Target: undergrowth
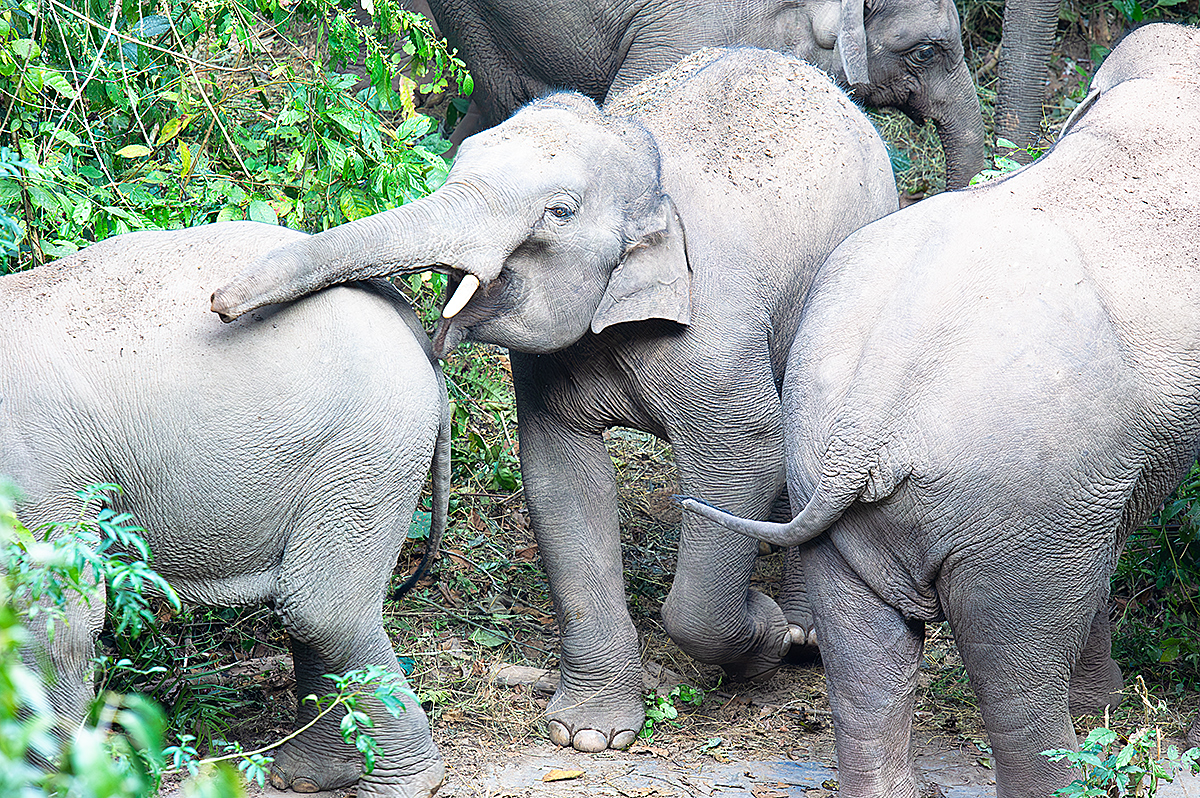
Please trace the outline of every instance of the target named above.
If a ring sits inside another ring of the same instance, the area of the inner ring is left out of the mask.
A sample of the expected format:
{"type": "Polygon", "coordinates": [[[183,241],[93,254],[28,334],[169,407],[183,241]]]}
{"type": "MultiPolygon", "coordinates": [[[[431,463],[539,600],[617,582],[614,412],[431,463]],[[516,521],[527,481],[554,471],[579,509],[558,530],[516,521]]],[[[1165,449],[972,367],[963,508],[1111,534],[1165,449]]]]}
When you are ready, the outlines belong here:
{"type": "Polygon", "coordinates": [[[452,88],[469,95],[473,84],[460,59],[435,36],[427,18],[401,9],[395,0],[376,0],[368,25],[355,24],[351,0],[214,0],[204,3],[128,0],[67,4],[54,0],[3,0],[0,12],[0,143],[16,151],[28,165],[20,175],[0,175],[0,210],[16,218],[23,235],[17,256],[8,260],[9,271],[45,262],[107,237],[132,230],[171,229],[216,221],[247,219],[315,231],[401,204],[440,185],[449,166],[441,156],[448,147],[434,118],[416,112],[422,97],[452,88]]]}

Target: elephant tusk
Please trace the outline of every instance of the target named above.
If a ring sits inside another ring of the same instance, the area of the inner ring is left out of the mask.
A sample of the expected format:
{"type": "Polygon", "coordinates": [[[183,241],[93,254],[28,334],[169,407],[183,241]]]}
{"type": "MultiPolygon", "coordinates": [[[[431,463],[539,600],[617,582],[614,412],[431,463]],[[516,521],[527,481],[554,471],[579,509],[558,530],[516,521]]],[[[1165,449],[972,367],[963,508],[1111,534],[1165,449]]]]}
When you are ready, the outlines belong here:
{"type": "Polygon", "coordinates": [[[443,309],[442,318],[449,319],[458,314],[470,300],[480,285],[480,280],[476,275],[468,273],[464,277],[449,301],[443,309]]]}

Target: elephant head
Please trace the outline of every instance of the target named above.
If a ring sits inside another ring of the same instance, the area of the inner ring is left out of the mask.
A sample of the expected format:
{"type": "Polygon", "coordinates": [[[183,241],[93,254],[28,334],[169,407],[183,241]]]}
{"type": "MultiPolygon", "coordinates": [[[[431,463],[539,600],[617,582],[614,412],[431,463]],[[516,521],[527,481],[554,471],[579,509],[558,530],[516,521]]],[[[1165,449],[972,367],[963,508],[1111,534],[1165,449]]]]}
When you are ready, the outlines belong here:
{"type": "Polygon", "coordinates": [[[959,16],[953,0],[825,0],[800,4],[799,11],[808,21],[799,27],[792,48],[798,56],[822,67],[842,84],[851,87],[853,96],[867,106],[898,108],[919,124],[933,120],[946,153],[947,188],[961,188],[983,168],[984,130],[975,84],[964,59],[959,16]]]}
{"type": "Polygon", "coordinates": [[[569,346],[590,330],[596,332],[619,322],[658,318],[690,323],[690,277],[683,228],[673,203],[659,183],[659,154],[652,135],[631,119],[603,116],[591,100],[571,92],[540,99],[501,125],[466,140],[444,185],[431,195],[397,209],[355,221],[275,250],[212,296],[212,308],[227,322],[261,305],[288,300],[337,282],[435,269],[450,275],[450,294],[434,347],[441,356],[466,338],[502,344],[524,352],[547,353],[569,346]]]}

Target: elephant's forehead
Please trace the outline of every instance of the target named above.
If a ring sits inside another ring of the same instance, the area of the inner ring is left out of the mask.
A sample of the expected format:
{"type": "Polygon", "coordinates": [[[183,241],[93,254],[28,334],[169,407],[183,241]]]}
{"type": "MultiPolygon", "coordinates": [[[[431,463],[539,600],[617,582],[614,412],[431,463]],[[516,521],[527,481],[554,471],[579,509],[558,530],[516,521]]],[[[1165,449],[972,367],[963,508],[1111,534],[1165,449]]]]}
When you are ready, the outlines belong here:
{"type": "Polygon", "coordinates": [[[465,142],[453,167],[452,174],[461,177],[472,174],[481,177],[485,175],[506,176],[510,180],[520,180],[526,185],[540,176],[562,178],[568,175],[586,172],[585,164],[594,159],[594,155],[604,148],[596,135],[587,136],[558,124],[513,126],[506,125],[472,137],[465,142]]]}

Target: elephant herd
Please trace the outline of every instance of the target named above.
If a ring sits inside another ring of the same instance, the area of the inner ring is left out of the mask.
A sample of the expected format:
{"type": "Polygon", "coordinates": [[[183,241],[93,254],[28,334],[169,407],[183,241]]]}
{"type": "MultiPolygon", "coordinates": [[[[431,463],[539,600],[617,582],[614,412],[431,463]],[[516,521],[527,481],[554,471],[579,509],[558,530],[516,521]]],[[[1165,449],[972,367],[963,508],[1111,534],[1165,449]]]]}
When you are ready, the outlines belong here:
{"type": "MultiPolygon", "coordinates": [[[[299,694],[324,692],[322,675],[375,664],[401,672],[381,622],[383,597],[428,468],[434,469],[432,548],[445,528],[449,488],[447,399],[437,360],[465,340],[510,348],[525,495],[561,633],[561,682],[546,711],[550,740],[585,752],[628,747],[643,724],[639,646],[624,594],[615,473],[602,438],[609,426],[637,427],[672,443],[685,505],[674,582],[661,612],[666,630],[687,654],[745,678],[771,673],[792,648],[819,646],[830,689],[842,795],[916,797],[909,739],[925,623],[948,621],[977,695],[994,754],[998,796],[1047,796],[1075,775],[1039,752],[1077,746],[1070,714],[1118,702],[1122,676],[1109,656],[1108,581],[1125,540],[1179,482],[1200,451],[1200,178],[1200,28],[1159,24],[1135,30],[1110,54],[1049,154],[1003,179],[933,197],[900,211],[886,147],[831,74],[860,97],[938,122],[954,186],[964,186],[983,159],[977,100],[954,88],[963,57],[953,2],[916,24],[898,9],[789,3],[751,12],[758,3],[678,4],[713,33],[700,44],[766,46],[689,50],[628,9],[586,20],[541,19],[598,48],[582,57],[603,74],[584,77],[570,60],[550,60],[541,79],[514,42],[533,28],[488,3],[463,31],[514,29],[463,51],[509,64],[475,74],[492,127],[465,140],[444,185],[425,199],[312,236],[251,222],[118,236],[34,271],[0,278],[0,470],[25,490],[19,511],[28,526],[65,517],[78,486],[113,481],[126,489],[113,503],[147,527],[156,567],[188,602],[272,605],[290,634],[299,694]],[[449,275],[446,304],[432,343],[387,277],[434,269],[449,275]],[[749,588],[760,539],[790,547],[776,600],[749,588]],[[771,512],[786,495],[791,521],[771,512]],[[579,92],[545,91],[577,79],[579,92]]],[[[446,773],[419,705],[397,716],[371,708],[383,756],[368,775],[333,723],[318,722],[276,755],[271,782],[303,792],[358,783],[359,795],[423,798],[436,792],[446,773]]],[[[51,697],[64,718],[82,717],[98,608],[79,604],[66,631],[35,644],[58,670],[51,697]]],[[[431,2],[445,31],[454,15],[431,2]]]]}

